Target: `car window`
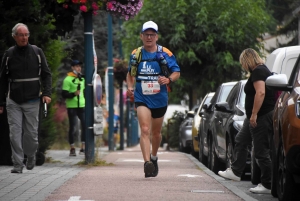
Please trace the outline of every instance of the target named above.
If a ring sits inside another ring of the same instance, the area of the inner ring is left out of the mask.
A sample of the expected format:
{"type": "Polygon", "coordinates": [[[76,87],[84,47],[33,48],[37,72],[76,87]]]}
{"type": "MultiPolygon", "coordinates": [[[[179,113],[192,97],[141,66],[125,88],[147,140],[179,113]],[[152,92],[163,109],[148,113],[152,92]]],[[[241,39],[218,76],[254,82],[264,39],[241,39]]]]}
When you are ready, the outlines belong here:
{"type": "Polygon", "coordinates": [[[218,103],[219,102],[225,102],[228,95],[230,91],[233,87],[233,85],[227,85],[223,86],[220,96],[218,103]]]}
{"type": "Polygon", "coordinates": [[[207,96],[206,100],[205,100],[204,104],[206,104],[210,102],[212,98],[212,96],[207,96]]]}
{"type": "Polygon", "coordinates": [[[286,74],[288,79],[289,79],[293,68],[296,62],[297,58],[290,58],[287,62],[285,68],[284,66],[283,72],[280,72],[286,74]]]}
{"type": "Polygon", "coordinates": [[[221,86],[219,86],[216,92],[215,93],[215,94],[212,98],[211,103],[213,104],[217,102],[218,95],[220,90],[221,90],[221,86]]]}
{"type": "Polygon", "coordinates": [[[245,98],[244,85],[243,85],[241,89],[240,100],[239,98],[238,104],[239,106],[244,108],[245,106],[245,98]]]}
{"type": "Polygon", "coordinates": [[[233,108],[234,104],[235,106],[235,101],[238,94],[238,84],[234,85],[234,86],[230,92],[226,100],[227,104],[228,103],[230,108],[233,108]]]}

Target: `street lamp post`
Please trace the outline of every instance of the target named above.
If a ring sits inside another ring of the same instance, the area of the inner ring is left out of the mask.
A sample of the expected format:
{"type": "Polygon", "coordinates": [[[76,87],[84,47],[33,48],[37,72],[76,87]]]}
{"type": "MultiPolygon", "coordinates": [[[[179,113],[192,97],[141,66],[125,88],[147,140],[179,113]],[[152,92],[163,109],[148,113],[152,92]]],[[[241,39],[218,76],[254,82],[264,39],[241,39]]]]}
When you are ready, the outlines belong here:
{"type": "Polygon", "coordinates": [[[109,87],[109,94],[108,92],[109,98],[109,123],[109,150],[112,151],[114,150],[114,132],[113,134],[114,128],[114,86],[113,82],[114,84],[113,78],[114,80],[113,63],[113,52],[112,47],[113,49],[112,36],[112,18],[110,13],[108,13],[108,67],[108,74],[109,84],[108,89],[109,87]]]}
{"type": "Polygon", "coordinates": [[[93,89],[92,80],[94,68],[93,61],[94,61],[93,56],[93,35],[92,28],[93,30],[92,19],[92,13],[91,11],[89,12],[83,13],[84,21],[84,46],[85,54],[84,58],[85,68],[85,92],[86,102],[85,111],[86,129],[85,127],[86,135],[86,136],[85,159],[87,163],[91,163],[94,162],[94,143],[93,122],[93,115],[94,117],[93,110],[94,103],[93,100],[93,89]]]}

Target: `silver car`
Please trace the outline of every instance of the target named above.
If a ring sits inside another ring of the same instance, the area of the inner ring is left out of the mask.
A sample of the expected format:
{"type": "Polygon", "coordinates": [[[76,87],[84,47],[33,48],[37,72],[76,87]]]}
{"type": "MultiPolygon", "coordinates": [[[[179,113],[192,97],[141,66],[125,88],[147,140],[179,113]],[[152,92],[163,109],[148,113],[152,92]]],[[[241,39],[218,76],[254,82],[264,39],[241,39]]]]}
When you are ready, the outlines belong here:
{"type": "Polygon", "coordinates": [[[192,124],[194,115],[194,111],[189,111],[186,116],[185,118],[180,125],[179,130],[179,148],[181,152],[185,152],[188,153],[191,151],[192,143],[192,124]]]}

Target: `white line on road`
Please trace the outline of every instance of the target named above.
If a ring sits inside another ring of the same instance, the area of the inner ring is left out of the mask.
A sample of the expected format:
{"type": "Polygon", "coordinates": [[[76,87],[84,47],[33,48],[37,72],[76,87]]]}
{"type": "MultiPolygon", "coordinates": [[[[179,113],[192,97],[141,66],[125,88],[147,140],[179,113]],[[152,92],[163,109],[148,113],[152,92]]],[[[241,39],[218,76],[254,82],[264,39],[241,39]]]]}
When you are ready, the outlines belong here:
{"type": "Polygon", "coordinates": [[[190,177],[192,178],[197,177],[203,177],[199,175],[183,174],[181,174],[177,176],[190,177]]]}
{"type": "Polygon", "coordinates": [[[67,200],[65,201],[95,201],[93,200],[80,200],[81,196],[72,196],[67,200]]]}
{"type": "Polygon", "coordinates": [[[224,193],[224,191],[212,190],[191,190],[191,192],[196,193],[224,193]]]}
{"type": "MultiPolygon", "coordinates": [[[[117,162],[144,162],[144,160],[140,159],[136,159],[132,158],[134,159],[126,158],[120,158],[115,161],[117,162]]],[[[177,159],[173,159],[171,160],[158,160],[159,164],[161,162],[175,162],[177,163],[181,161],[177,159]]]]}

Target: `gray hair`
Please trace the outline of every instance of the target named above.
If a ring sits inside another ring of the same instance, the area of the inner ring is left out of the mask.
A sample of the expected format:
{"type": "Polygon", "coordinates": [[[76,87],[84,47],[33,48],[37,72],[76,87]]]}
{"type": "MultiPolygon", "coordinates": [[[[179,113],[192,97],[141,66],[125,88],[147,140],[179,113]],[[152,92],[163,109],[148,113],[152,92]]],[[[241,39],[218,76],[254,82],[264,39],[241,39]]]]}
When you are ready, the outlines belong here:
{"type": "Polygon", "coordinates": [[[17,31],[18,27],[22,26],[26,27],[29,32],[28,26],[27,28],[27,25],[26,25],[22,23],[17,23],[12,29],[12,37],[16,36],[17,31]]]}

